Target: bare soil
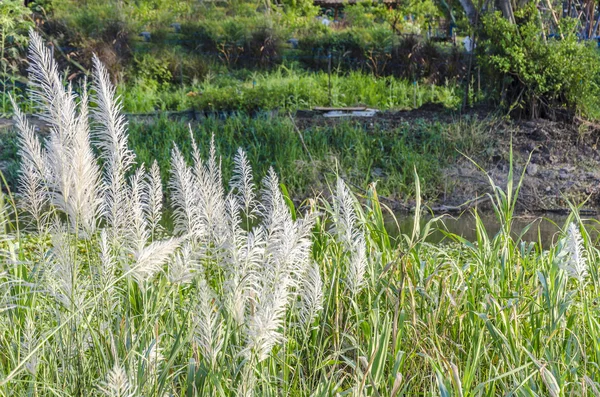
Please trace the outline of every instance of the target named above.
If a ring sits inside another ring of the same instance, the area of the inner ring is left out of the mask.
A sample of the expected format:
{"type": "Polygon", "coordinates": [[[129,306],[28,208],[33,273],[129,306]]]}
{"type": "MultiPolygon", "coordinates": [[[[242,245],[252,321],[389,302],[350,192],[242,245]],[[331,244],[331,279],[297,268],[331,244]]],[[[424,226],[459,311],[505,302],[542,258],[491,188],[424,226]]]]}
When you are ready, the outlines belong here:
{"type": "MultiPolygon", "coordinates": [[[[600,141],[600,125],[578,119],[573,123],[558,122],[542,119],[523,121],[501,121],[495,124],[494,136],[488,138],[493,141],[490,150],[480,154],[475,153],[471,159],[462,156],[455,164],[440,170],[446,181],[446,187],[437,200],[426,204],[440,212],[459,212],[475,205],[485,208],[490,206],[485,199],[487,193],[491,193],[490,178],[501,188],[506,189],[510,166],[510,151],[512,143],[513,157],[513,179],[515,186],[523,174],[523,181],[518,200],[518,209],[523,212],[568,212],[568,201],[576,204],[585,203],[586,212],[595,213],[600,206],[600,153],[597,146],[600,141]]],[[[457,121],[462,115],[452,113],[437,105],[429,105],[416,110],[382,113],[375,117],[356,121],[375,132],[422,120],[449,123],[457,121]]],[[[326,118],[310,112],[297,114],[296,122],[300,129],[315,125],[329,125],[340,122],[341,118],[326,118]]],[[[494,109],[478,108],[468,112],[469,117],[489,118],[494,109]]],[[[392,201],[391,205],[403,210],[407,205],[392,201]]]]}

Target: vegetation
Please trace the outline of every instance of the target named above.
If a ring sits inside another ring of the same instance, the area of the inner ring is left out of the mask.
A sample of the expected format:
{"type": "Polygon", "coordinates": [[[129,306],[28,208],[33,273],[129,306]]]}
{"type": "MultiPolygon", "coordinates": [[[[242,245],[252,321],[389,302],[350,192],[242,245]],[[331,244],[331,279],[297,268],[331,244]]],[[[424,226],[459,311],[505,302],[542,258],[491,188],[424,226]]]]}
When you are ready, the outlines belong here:
{"type": "Polygon", "coordinates": [[[599,87],[598,80],[600,73],[600,59],[596,46],[583,44],[577,38],[574,20],[562,19],[559,28],[561,37],[555,38],[540,34],[539,26],[541,21],[533,3],[515,13],[517,24],[512,24],[498,14],[486,16],[484,20],[484,33],[488,39],[485,43],[488,54],[481,57],[483,66],[489,68],[488,74],[495,77],[495,85],[506,104],[533,118],[549,116],[561,111],[571,115],[577,112],[590,116],[597,116],[599,87]]]}
{"type": "Polygon", "coordinates": [[[275,71],[263,74],[255,73],[249,76],[238,78],[227,76],[208,77],[202,82],[194,85],[165,90],[151,80],[138,80],[134,86],[123,86],[118,90],[122,94],[125,109],[131,113],[150,112],[157,110],[178,110],[197,109],[209,111],[235,111],[252,112],[275,109],[295,111],[320,106],[369,106],[383,110],[416,108],[428,103],[439,103],[450,109],[456,109],[460,101],[460,91],[453,85],[441,86],[413,83],[391,77],[379,78],[358,72],[353,72],[346,75],[333,75],[330,80],[327,73],[308,73],[293,69],[282,67],[275,71]]]}
{"type": "MultiPolygon", "coordinates": [[[[225,158],[234,158],[238,147],[243,147],[258,179],[267,175],[269,167],[273,167],[287,188],[290,197],[296,201],[321,193],[327,194],[338,173],[356,189],[366,190],[372,181],[376,181],[379,194],[398,202],[412,202],[415,196],[413,168],[418,168],[422,186],[421,195],[428,200],[434,200],[452,189],[439,169],[454,164],[461,155],[479,155],[491,152],[494,144],[488,140],[496,124],[494,119],[482,120],[467,117],[451,122],[419,120],[392,128],[384,123],[376,122],[371,126],[349,121],[339,123],[307,125],[283,116],[228,114],[226,118],[209,117],[192,123],[193,136],[199,142],[208,142],[215,131],[214,143],[218,153],[225,158]]],[[[160,167],[163,185],[168,185],[171,152],[176,142],[186,154],[191,150],[189,141],[190,131],[187,121],[164,117],[150,120],[132,118],[128,125],[130,146],[141,163],[151,164],[155,159],[160,167]]],[[[5,133],[0,141],[0,161],[7,165],[3,172],[10,187],[17,188],[19,165],[16,132],[5,133]]],[[[225,179],[229,179],[232,171],[231,164],[224,162],[222,170],[225,179]]],[[[208,147],[199,148],[203,156],[208,156],[208,147]]]]}
{"type": "Polygon", "coordinates": [[[26,18],[30,11],[23,6],[21,1],[15,0],[7,0],[0,3],[0,90],[2,110],[8,107],[7,95],[6,94],[11,88],[15,88],[16,75],[22,68],[23,64],[21,51],[27,40],[27,31],[33,25],[26,18]]]}
{"type": "MultiPolygon", "coordinates": [[[[188,148],[173,148],[169,188],[175,228],[172,233],[161,228],[163,194],[156,162],[143,168],[129,148],[127,129],[103,64],[95,61],[93,107],[84,94],[79,103],[62,85],[50,53],[36,34],[31,39],[34,94],[54,128],[46,145],[42,145],[15,104],[23,166],[19,200],[0,201],[0,394],[5,395],[96,395],[107,396],[174,395],[404,395],[597,395],[600,388],[597,305],[600,282],[597,266],[599,252],[591,240],[582,219],[574,212],[558,242],[546,250],[512,235],[511,225],[520,184],[514,185],[512,172],[505,190],[493,184],[490,198],[502,229],[490,237],[477,214],[477,242],[471,243],[449,234],[453,246],[431,246],[424,242],[430,226],[422,227],[417,216],[412,233],[393,240],[384,227],[384,214],[373,185],[360,203],[340,177],[336,180],[331,199],[312,200],[296,210],[272,169],[263,179],[259,191],[244,150],[236,152],[230,185],[224,187],[222,167],[214,143],[209,143],[206,158],[190,136],[191,163],[187,163],[188,148]],[[94,121],[90,134],[89,113],[94,121]]],[[[418,198],[419,178],[414,178],[418,198]]]]}
{"type": "MultiPolygon", "coordinates": [[[[338,106],[363,104],[383,109],[410,108],[429,102],[440,102],[455,108],[459,102],[456,81],[464,70],[459,52],[437,47],[413,36],[402,38],[401,27],[417,34],[424,19],[437,15],[432,1],[415,2],[392,12],[382,5],[363,3],[347,8],[343,14],[348,25],[339,24],[334,28],[326,26],[317,18],[319,8],[305,4],[289,4],[277,10],[266,4],[259,5],[245,1],[225,4],[182,1],[174,8],[161,1],[144,1],[128,4],[121,2],[88,0],[83,8],[67,0],[54,0],[37,6],[34,16],[38,22],[38,30],[52,43],[62,67],[70,70],[65,77],[76,86],[83,84],[83,77],[90,76],[93,53],[103,61],[123,94],[126,111],[172,110],[190,106],[210,110],[268,110],[276,108],[294,109],[320,105],[338,106]],[[408,12],[413,13],[410,21],[403,18],[408,12]],[[390,76],[379,81],[378,76],[390,76]]],[[[28,98],[24,85],[12,85],[10,91],[24,103],[28,98]]],[[[3,113],[11,113],[7,94],[3,93],[3,113]]]]}
{"type": "Polygon", "coordinates": [[[11,113],[7,92],[24,102],[28,100],[26,88],[23,32],[36,21],[37,29],[53,45],[62,67],[70,70],[64,78],[78,86],[91,74],[93,54],[97,54],[109,70],[123,95],[125,111],[144,112],[190,108],[206,110],[248,111],[280,109],[292,110],[321,105],[344,106],[362,104],[383,109],[403,109],[417,107],[424,103],[442,103],[454,109],[483,101],[499,107],[514,117],[547,117],[571,120],[575,116],[598,117],[598,50],[581,39],[594,38],[599,25],[586,22],[595,20],[596,4],[586,0],[584,6],[557,14],[553,0],[539,10],[536,1],[513,2],[498,0],[493,7],[467,0],[448,2],[444,0],[405,1],[392,8],[376,2],[362,2],[337,10],[322,10],[307,1],[285,1],[279,6],[263,1],[209,2],[181,1],[175,6],[164,0],[144,0],[133,2],[87,0],[83,8],[71,0],[39,0],[31,4],[31,15],[16,0],[3,3],[0,14],[11,20],[3,26],[1,41],[10,43],[8,57],[3,53],[2,113],[11,113]],[[476,43],[476,57],[465,51],[460,41],[466,35],[476,43]]]}
{"type": "MultiPolygon", "coordinates": [[[[209,112],[222,111],[239,111],[247,113],[268,110],[294,111],[320,106],[367,106],[385,110],[393,109],[398,110],[417,108],[427,103],[438,103],[449,109],[456,109],[460,102],[461,90],[453,85],[438,86],[431,84],[418,84],[392,77],[380,78],[358,72],[332,75],[330,80],[327,73],[309,73],[299,70],[282,67],[274,71],[265,73],[207,76],[204,80],[190,85],[178,86],[162,83],[153,78],[137,78],[133,84],[123,84],[118,87],[118,91],[123,101],[124,111],[131,113],[148,113],[158,111],[172,111],[196,109],[209,112]]],[[[25,111],[34,111],[34,103],[24,94],[19,96],[22,100],[25,111]]],[[[7,93],[5,99],[6,107],[10,105],[7,93]]]]}

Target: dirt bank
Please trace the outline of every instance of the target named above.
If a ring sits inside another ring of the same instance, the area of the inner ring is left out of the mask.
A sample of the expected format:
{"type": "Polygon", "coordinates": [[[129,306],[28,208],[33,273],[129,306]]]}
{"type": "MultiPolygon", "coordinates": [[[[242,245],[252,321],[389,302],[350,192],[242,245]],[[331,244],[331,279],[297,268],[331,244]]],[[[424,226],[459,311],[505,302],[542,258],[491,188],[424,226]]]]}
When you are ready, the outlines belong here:
{"type": "MultiPolygon", "coordinates": [[[[491,109],[480,108],[469,112],[467,116],[489,121],[493,124],[488,138],[491,142],[483,153],[473,153],[471,159],[461,156],[455,164],[440,170],[447,184],[436,200],[426,203],[439,211],[459,211],[476,204],[480,207],[487,207],[484,196],[491,191],[489,179],[473,162],[482,167],[499,187],[506,188],[510,164],[510,150],[512,141],[515,185],[525,168],[525,173],[518,203],[519,210],[533,212],[561,212],[568,208],[567,200],[577,203],[586,202],[585,207],[592,212],[600,206],[600,153],[597,148],[600,138],[600,125],[580,120],[572,124],[544,120],[516,121],[502,120],[492,115],[491,109]]],[[[462,116],[432,105],[413,111],[386,112],[374,117],[355,120],[374,133],[402,125],[422,121],[446,123],[456,123],[462,116]]],[[[329,125],[340,122],[342,118],[327,118],[311,113],[300,113],[297,122],[300,129],[315,125],[329,125]]],[[[390,202],[401,210],[406,204],[390,202]]]]}
{"type": "MultiPolygon", "coordinates": [[[[577,203],[586,202],[586,209],[600,206],[600,154],[596,148],[600,137],[600,129],[590,124],[579,123],[570,125],[544,120],[533,120],[520,122],[505,122],[498,126],[496,142],[491,155],[477,156],[476,160],[499,186],[505,187],[508,178],[511,141],[513,150],[515,181],[525,172],[518,202],[521,210],[532,211],[559,211],[568,207],[567,200],[577,203]]],[[[480,196],[490,191],[488,178],[470,161],[464,159],[443,171],[453,186],[453,198],[448,199],[449,203],[457,204],[466,199],[480,196]]]]}

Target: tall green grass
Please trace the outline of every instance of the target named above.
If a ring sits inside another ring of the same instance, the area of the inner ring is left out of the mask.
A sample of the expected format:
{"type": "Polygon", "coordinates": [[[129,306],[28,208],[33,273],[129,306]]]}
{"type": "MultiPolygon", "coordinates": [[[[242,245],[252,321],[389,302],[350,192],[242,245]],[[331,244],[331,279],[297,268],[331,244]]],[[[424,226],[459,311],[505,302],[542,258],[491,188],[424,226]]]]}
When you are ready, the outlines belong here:
{"type": "MultiPolygon", "coordinates": [[[[177,111],[193,109],[203,111],[236,111],[249,112],[275,110],[288,110],[292,111],[322,106],[344,107],[349,106],[366,106],[383,110],[404,110],[417,108],[430,103],[440,104],[449,109],[457,109],[461,100],[461,89],[453,83],[442,85],[424,84],[391,77],[377,77],[367,73],[353,72],[346,74],[333,73],[331,79],[331,96],[329,92],[329,80],[326,72],[307,72],[292,68],[281,67],[273,72],[236,73],[232,75],[210,75],[205,80],[183,86],[167,84],[160,84],[155,81],[139,78],[117,88],[123,100],[124,111],[131,113],[146,113],[158,111],[177,111]]],[[[18,96],[27,111],[33,110],[33,104],[25,91],[11,92],[13,97],[18,96]]],[[[8,115],[12,113],[7,94],[3,94],[1,113],[8,115]]]]}
{"type": "MultiPolygon", "coordinates": [[[[361,205],[351,199],[357,227],[365,232],[367,259],[362,288],[354,294],[348,290],[352,254],[330,225],[339,223],[339,191],[333,191],[335,198],[316,203],[322,214],[313,228],[311,258],[317,263],[323,286],[323,309],[315,323],[298,328],[294,314],[288,315],[280,330],[285,337],[265,360],[250,369],[242,357],[234,354],[239,330],[227,318],[220,326],[226,341],[213,363],[196,343],[192,324],[197,312],[199,284],[180,285],[169,280],[167,269],[141,290],[125,271],[105,287],[95,283],[101,240],[65,235],[70,260],[78,269],[74,292],[86,296],[79,306],[63,306],[42,286],[49,259],[58,254],[57,236],[16,236],[8,226],[2,238],[2,326],[0,330],[0,392],[4,395],[117,395],[102,391],[122,382],[146,395],[239,395],[250,382],[256,395],[376,395],[385,396],[440,395],[485,396],[504,395],[598,395],[598,361],[598,250],[588,237],[586,222],[574,213],[554,245],[543,251],[537,243],[515,239],[511,225],[517,191],[510,185],[503,189],[493,185],[494,210],[503,227],[496,235],[488,235],[476,211],[478,241],[470,243],[450,234],[453,244],[433,246],[424,242],[429,227],[393,239],[383,226],[385,216],[374,188],[370,188],[361,205]],[[580,280],[568,276],[568,265],[583,257],[589,274],[580,280]]],[[[215,259],[201,259],[211,286],[220,283],[220,272],[212,273],[215,259]]],[[[217,310],[220,300],[211,299],[203,303],[217,310]]]]}
{"type": "MultiPolygon", "coordinates": [[[[264,115],[253,117],[240,113],[221,120],[213,116],[191,124],[197,141],[206,142],[216,130],[215,143],[224,158],[232,158],[239,146],[245,149],[259,180],[266,174],[270,166],[274,167],[294,199],[302,199],[327,190],[338,172],[355,188],[364,191],[372,181],[377,181],[379,194],[398,201],[412,200],[415,196],[413,167],[417,167],[423,185],[422,194],[426,200],[433,200],[443,194],[446,184],[439,169],[453,164],[462,154],[475,155],[489,149],[493,143],[489,139],[493,132],[494,120],[458,119],[451,123],[427,120],[421,120],[391,128],[386,124],[377,122],[372,126],[350,121],[327,124],[302,125],[300,121],[292,121],[289,117],[264,115]],[[305,149],[295,123],[301,132],[305,149]]],[[[140,162],[150,164],[157,159],[166,187],[170,166],[170,152],[175,143],[189,149],[189,129],[187,121],[164,118],[148,119],[132,118],[129,123],[130,142],[140,162]]],[[[8,131],[0,137],[0,161],[5,163],[4,172],[10,186],[16,186],[19,166],[15,131],[8,131]]],[[[222,169],[227,178],[231,175],[231,164],[225,162],[222,169]]],[[[207,147],[202,147],[203,154],[207,154],[207,147]]]]}
{"type": "Polygon", "coordinates": [[[352,72],[345,74],[331,73],[331,96],[329,92],[329,78],[326,72],[308,72],[283,66],[271,72],[259,72],[234,75],[214,75],[194,84],[185,87],[163,86],[142,81],[134,85],[120,86],[119,91],[122,96],[125,111],[135,113],[159,110],[185,110],[190,108],[213,111],[226,110],[250,111],[280,109],[290,110],[307,109],[317,106],[334,106],[338,107],[362,105],[384,110],[393,109],[413,109],[428,103],[438,103],[452,109],[458,108],[461,96],[460,89],[451,83],[442,86],[430,84],[422,84],[392,77],[380,77],[360,72],[352,72]]]}
{"type": "MultiPolygon", "coordinates": [[[[208,118],[192,125],[192,132],[199,142],[208,142],[215,131],[215,143],[224,158],[232,158],[239,146],[246,151],[258,178],[262,178],[272,165],[294,198],[304,198],[312,196],[316,192],[326,192],[328,183],[335,179],[336,171],[357,188],[365,190],[372,181],[377,181],[380,194],[399,201],[406,201],[415,197],[413,168],[417,167],[424,186],[422,193],[426,199],[434,199],[444,191],[444,180],[440,169],[453,163],[462,154],[477,154],[490,147],[489,137],[494,120],[480,120],[468,118],[452,123],[424,120],[418,120],[411,124],[402,124],[393,128],[377,122],[372,126],[350,121],[319,125],[300,125],[301,130],[297,129],[294,121],[287,117],[258,116],[253,118],[240,113],[221,120],[214,118],[208,118]]],[[[140,161],[150,164],[155,158],[160,163],[164,182],[168,176],[170,152],[174,142],[185,148],[189,145],[189,130],[186,122],[163,118],[147,122],[131,122],[130,127],[130,142],[140,161]]],[[[229,177],[231,170],[230,164],[223,165],[224,176],[229,177]]],[[[209,148],[203,147],[205,155],[209,148]]]]}

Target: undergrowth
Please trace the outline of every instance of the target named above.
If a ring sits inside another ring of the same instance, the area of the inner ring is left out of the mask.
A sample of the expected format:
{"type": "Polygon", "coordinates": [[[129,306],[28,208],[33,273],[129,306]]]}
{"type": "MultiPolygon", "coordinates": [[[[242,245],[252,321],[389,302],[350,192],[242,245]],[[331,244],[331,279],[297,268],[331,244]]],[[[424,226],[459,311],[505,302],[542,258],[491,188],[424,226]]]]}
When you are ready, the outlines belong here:
{"type": "Polygon", "coordinates": [[[287,110],[309,109],[319,106],[368,106],[383,110],[394,109],[413,109],[429,103],[439,103],[450,109],[457,109],[461,99],[461,91],[453,82],[445,85],[419,84],[403,79],[391,77],[377,77],[363,72],[333,73],[331,77],[331,92],[330,94],[328,74],[324,72],[307,72],[292,68],[282,67],[272,72],[259,72],[234,75],[225,74],[210,76],[194,84],[185,86],[163,86],[147,80],[137,80],[134,84],[121,86],[118,92],[122,95],[125,111],[133,113],[150,112],[157,110],[183,110],[192,109],[216,111],[222,110],[229,111],[235,110],[249,112],[260,110],[282,109],[287,110]]]}
{"type": "MultiPolygon", "coordinates": [[[[426,200],[435,200],[445,187],[444,176],[440,169],[453,165],[462,154],[478,156],[492,149],[495,119],[459,118],[451,122],[424,120],[417,120],[392,127],[376,120],[372,124],[349,121],[330,123],[303,124],[301,119],[293,120],[286,116],[273,116],[262,114],[252,117],[240,112],[221,119],[214,116],[191,122],[192,133],[198,142],[207,142],[217,130],[214,140],[218,153],[225,158],[233,158],[239,146],[244,149],[257,177],[263,178],[271,165],[285,184],[291,197],[297,202],[316,194],[329,192],[328,186],[334,183],[337,173],[356,189],[364,191],[372,181],[376,181],[378,192],[387,198],[404,202],[413,200],[415,196],[413,168],[417,167],[423,187],[421,193],[426,200]]],[[[129,142],[139,161],[148,164],[156,160],[160,166],[163,185],[167,185],[170,166],[170,153],[175,143],[186,149],[190,147],[188,121],[163,117],[146,119],[131,118],[129,122],[129,142]]],[[[5,165],[1,168],[11,187],[16,187],[19,167],[16,132],[10,131],[0,136],[0,160],[5,165]]],[[[231,176],[232,164],[223,162],[223,172],[226,180],[231,176]]],[[[204,155],[208,155],[206,147],[201,150],[204,155]]]]}

